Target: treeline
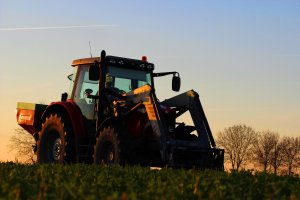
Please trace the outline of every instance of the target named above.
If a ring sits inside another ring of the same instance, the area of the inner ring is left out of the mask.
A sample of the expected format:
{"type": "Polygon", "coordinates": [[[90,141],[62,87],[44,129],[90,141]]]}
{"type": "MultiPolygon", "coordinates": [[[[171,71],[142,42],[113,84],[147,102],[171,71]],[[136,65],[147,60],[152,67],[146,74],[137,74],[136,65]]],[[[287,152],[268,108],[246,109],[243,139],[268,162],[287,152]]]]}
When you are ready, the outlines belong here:
{"type": "Polygon", "coordinates": [[[251,127],[244,125],[234,125],[219,132],[216,139],[218,146],[225,149],[225,163],[230,166],[230,169],[238,171],[242,169],[253,169],[257,171],[263,171],[278,174],[294,174],[299,173],[300,167],[300,137],[280,137],[278,133],[270,130],[257,132],[251,127]]]}
{"type": "MultiPolygon", "coordinates": [[[[225,149],[225,168],[239,171],[242,169],[253,169],[256,171],[260,171],[271,172],[277,174],[293,174],[297,173],[300,174],[300,137],[280,137],[278,133],[273,131],[268,130],[259,132],[254,130],[253,128],[245,125],[235,125],[225,129],[217,134],[216,140],[218,147],[225,149]]],[[[33,137],[21,128],[15,129],[14,134],[10,139],[9,150],[16,152],[16,161],[28,163],[34,163],[36,159],[32,149],[35,143],[33,137]]]]}

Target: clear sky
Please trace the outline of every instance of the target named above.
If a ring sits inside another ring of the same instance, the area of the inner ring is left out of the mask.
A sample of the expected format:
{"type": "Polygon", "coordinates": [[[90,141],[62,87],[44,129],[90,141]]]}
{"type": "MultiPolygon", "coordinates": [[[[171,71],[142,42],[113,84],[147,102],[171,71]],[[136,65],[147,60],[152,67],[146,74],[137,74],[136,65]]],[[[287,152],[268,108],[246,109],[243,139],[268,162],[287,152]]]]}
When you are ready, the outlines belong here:
{"type": "MultiPolygon", "coordinates": [[[[130,0],[126,1],[73,1],[0,0],[0,156],[0,160],[13,160],[15,155],[7,153],[7,144],[16,126],[15,110],[17,101],[34,102],[50,102],[59,100],[62,92],[68,91],[69,83],[66,77],[73,71],[70,65],[73,59],[90,56],[89,41],[91,42],[93,56],[98,56],[103,48],[108,54],[139,59],[142,55],[147,55],[149,61],[155,63],[157,71],[179,71],[182,79],[182,92],[194,88],[199,94],[211,128],[214,134],[234,124],[243,123],[259,130],[269,129],[278,132],[283,136],[300,136],[300,2],[284,0],[219,1],[181,0],[157,1],[159,0],[143,1],[130,0]],[[103,26],[77,28],[73,26],[89,26],[91,25],[105,25],[103,26]],[[69,27],[64,29],[58,27],[69,27]]],[[[157,80],[157,93],[160,101],[176,94],[171,91],[171,77],[157,80]]]]}

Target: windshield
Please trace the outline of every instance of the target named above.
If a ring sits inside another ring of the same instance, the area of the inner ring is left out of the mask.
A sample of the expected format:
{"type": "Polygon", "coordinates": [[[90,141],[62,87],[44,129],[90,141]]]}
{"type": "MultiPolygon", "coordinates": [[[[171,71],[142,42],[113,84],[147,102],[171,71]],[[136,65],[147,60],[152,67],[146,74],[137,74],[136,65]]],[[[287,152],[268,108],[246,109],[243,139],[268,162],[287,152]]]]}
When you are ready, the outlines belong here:
{"type": "MultiPolygon", "coordinates": [[[[147,71],[137,70],[125,68],[116,67],[112,66],[108,66],[108,69],[106,78],[106,82],[110,82],[109,86],[125,92],[128,92],[142,86],[147,84],[152,85],[151,72],[147,71]]],[[[93,81],[89,80],[88,69],[88,64],[84,66],[78,67],[76,66],[73,74],[68,77],[71,81],[70,91],[69,94],[73,93],[72,92],[74,83],[76,75],[76,71],[78,74],[77,87],[75,87],[74,96],[75,101],[79,99],[82,99],[86,97],[86,90],[89,89],[92,95],[98,95],[98,81],[93,81]]]]}
{"type": "Polygon", "coordinates": [[[147,71],[137,70],[132,69],[109,66],[108,68],[107,81],[106,79],[107,83],[109,81],[111,86],[127,93],[128,92],[142,86],[147,84],[152,85],[151,78],[151,72],[147,71]]]}
{"type": "MultiPolygon", "coordinates": [[[[88,94],[94,95],[98,95],[98,81],[93,81],[89,80],[89,65],[82,65],[80,66],[75,66],[74,73],[68,77],[71,81],[70,94],[73,94],[73,98],[76,104],[79,106],[82,113],[87,119],[95,119],[94,111],[95,107],[95,102],[92,98],[88,98],[88,94]]],[[[123,94],[142,86],[147,84],[151,84],[151,72],[147,71],[137,70],[132,69],[108,66],[105,85],[116,92],[123,94]]]]}

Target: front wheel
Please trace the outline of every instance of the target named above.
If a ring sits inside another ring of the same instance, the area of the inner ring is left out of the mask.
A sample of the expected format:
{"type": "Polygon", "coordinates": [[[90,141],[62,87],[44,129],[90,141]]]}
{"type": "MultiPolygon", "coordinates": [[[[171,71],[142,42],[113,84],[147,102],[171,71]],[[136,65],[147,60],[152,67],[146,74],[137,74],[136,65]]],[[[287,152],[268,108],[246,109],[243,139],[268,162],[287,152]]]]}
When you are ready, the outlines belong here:
{"type": "Polygon", "coordinates": [[[118,136],[118,132],[114,127],[110,126],[108,126],[103,129],[100,133],[97,139],[94,149],[94,163],[98,164],[103,163],[113,165],[115,165],[120,163],[120,141],[118,136]]]}

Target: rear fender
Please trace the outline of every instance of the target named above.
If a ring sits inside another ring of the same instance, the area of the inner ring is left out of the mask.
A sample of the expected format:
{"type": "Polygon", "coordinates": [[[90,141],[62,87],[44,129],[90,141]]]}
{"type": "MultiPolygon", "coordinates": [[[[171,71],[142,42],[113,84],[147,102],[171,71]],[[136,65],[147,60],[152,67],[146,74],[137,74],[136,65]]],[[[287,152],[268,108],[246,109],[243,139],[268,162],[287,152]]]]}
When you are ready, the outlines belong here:
{"type": "Polygon", "coordinates": [[[83,116],[78,106],[72,101],[68,101],[66,102],[55,102],[50,104],[45,111],[42,116],[42,122],[46,120],[44,119],[51,114],[49,113],[66,113],[72,125],[72,128],[76,137],[82,138],[86,136],[86,134],[84,126],[83,116]]]}

